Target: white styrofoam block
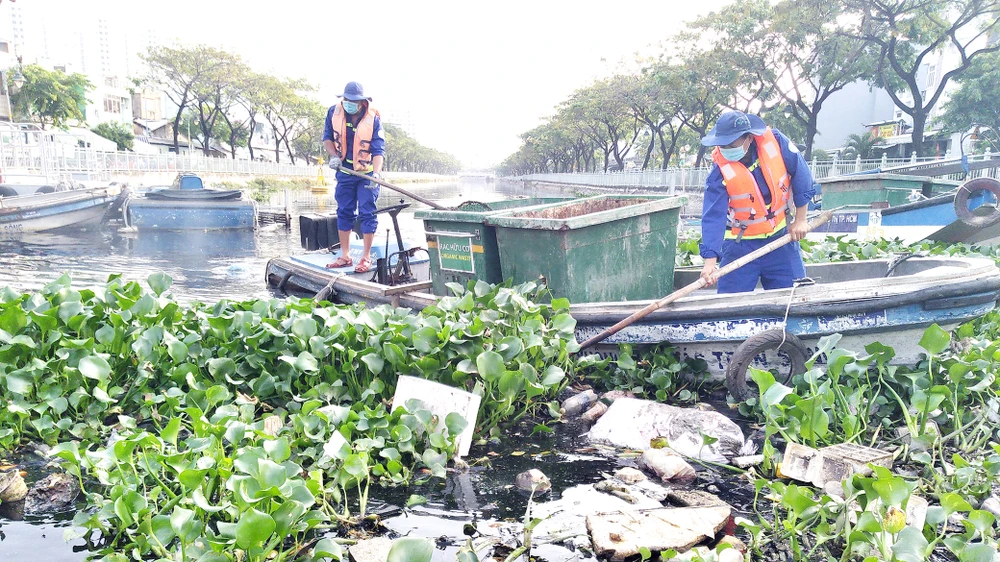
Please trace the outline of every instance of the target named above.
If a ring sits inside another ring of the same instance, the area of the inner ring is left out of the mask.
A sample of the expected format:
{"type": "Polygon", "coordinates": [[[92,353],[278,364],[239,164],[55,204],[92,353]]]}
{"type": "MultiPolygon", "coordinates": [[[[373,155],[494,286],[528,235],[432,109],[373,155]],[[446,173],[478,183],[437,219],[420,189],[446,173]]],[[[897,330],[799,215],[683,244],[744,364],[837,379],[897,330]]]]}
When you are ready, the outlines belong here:
{"type": "Polygon", "coordinates": [[[468,454],[472,442],[481,400],[480,396],[446,385],[425,379],[408,376],[399,376],[392,404],[392,410],[402,406],[410,399],[418,399],[436,416],[440,419],[442,424],[449,413],[456,413],[462,416],[467,422],[467,427],[456,439],[457,448],[456,457],[462,457],[468,454]]]}

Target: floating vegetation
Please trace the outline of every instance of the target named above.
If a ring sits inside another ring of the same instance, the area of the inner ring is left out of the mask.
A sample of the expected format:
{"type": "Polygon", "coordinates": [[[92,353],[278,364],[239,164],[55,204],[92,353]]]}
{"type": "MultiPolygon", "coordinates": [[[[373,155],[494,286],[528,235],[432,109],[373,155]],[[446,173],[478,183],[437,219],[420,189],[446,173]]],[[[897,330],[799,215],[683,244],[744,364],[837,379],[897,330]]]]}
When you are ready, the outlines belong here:
{"type": "MultiPolygon", "coordinates": [[[[418,400],[391,408],[397,377],[409,374],[473,392],[483,397],[475,432],[480,440],[501,436],[515,420],[532,433],[560,432],[558,395],[572,382],[588,382],[597,389],[616,389],[661,402],[696,403],[718,387],[704,385],[704,364],[678,360],[668,345],[643,350],[621,345],[615,359],[580,355],[567,302],[530,283],[514,287],[472,283],[418,314],[390,307],[338,306],[298,299],[179,304],[169,294],[171,279],[159,273],[148,278],[148,288],[113,275],[100,289],[74,289],[66,276],[33,294],[0,289],[0,451],[10,454],[28,443],[51,445],[50,456],[83,487],[87,506],[74,517],[74,532],[85,538],[93,557],[104,560],[165,559],[183,561],[345,560],[346,530],[369,522],[369,500],[378,486],[404,486],[444,478],[467,420],[455,414],[440,418],[418,400]]],[[[755,397],[729,406],[760,426],[754,438],[764,462],[750,470],[723,469],[729,486],[750,490],[737,527],[751,559],[832,560],[993,560],[999,558],[996,515],[1000,510],[1000,383],[1000,313],[994,311],[951,332],[930,325],[919,344],[925,353],[918,365],[897,365],[892,348],[873,341],[862,352],[839,349],[837,336],[822,340],[805,373],[779,383],[771,373],[754,369],[755,397]],[[890,452],[892,468],[877,466],[821,487],[782,478],[783,451],[790,444],[820,448],[848,443],[890,452]]],[[[872,244],[832,239],[803,245],[804,254],[841,260],[874,258],[897,252],[997,255],[990,249],[937,245],[907,247],[891,242],[872,244]]],[[[688,553],[639,551],[642,559],[719,560],[731,546],[723,543],[688,553]]],[[[392,559],[415,561],[430,557],[429,541],[409,537],[394,544],[392,559]]],[[[533,519],[526,516],[522,546],[508,554],[531,554],[533,519]]],[[[458,560],[478,560],[474,525],[458,560]]],[[[428,499],[414,493],[407,503],[415,507],[428,499]]]]}
{"type": "Polygon", "coordinates": [[[404,309],[337,306],[296,299],[180,305],[166,295],[172,280],[160,274],[148,278],[149,291],[115,276],[101,290],[75,290],[66,276],[35,294],[0,291],[0,448],[9,451],[30,440],[56,445],[52,453],[83,484],[90,507],[74,519],[98,553],[110,560],[151,557],[193,561],[340,558],[340,547],[328,537],[318,541],[319,530],[364,519],[371,483],[399,484],[443,475],[467,421],[454,413],[440,420],[416,400],[390,412],[388,406],[398,375],[414,375],[471,390],[482,396],[478,433],[489,434],[499,423],[529,414],[558,415],[555,396],[568,382],[566,371],[577,348],[567,302],[533,303],[540,290],[532,283],[512,288],[475,284],[417,315],[404,309]]]}

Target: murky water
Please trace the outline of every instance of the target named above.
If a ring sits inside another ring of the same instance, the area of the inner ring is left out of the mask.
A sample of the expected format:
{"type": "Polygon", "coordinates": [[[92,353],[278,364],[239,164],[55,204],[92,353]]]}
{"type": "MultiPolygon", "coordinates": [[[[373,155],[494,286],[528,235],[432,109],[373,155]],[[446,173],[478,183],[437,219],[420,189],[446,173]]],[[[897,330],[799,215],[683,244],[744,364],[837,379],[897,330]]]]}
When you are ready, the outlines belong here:
{"type": "MultiPolygon", "coordinates": [[[[289,191],[289,205],[293,219],[292,230],[286,231],[283,227],[269,226],[257,232],[224,232],[146,231],[123,235],[114,224],[86,231],[76,230],[58,233],[26,233],[16,239],[0,240],[0,287],[9,286],[20,291],[35,291],[64,274],[70,274],[77,288],[101,286],[111,274],[121,273],[128,280],[144,281],[151,273],[163,271],[175,280],[171,292],[181,301],[215,302],[220,299],[266,298],[271,296],[264,282],[264,269],[269,259],[301,252],[298,217],[302,213],[335,212],[336,206],[332,189],[327,193],[289,191]]],[[[448,184],[409,184],[400,187],[448,207],[470,200],[489,202],[520,195],[541,196],[550,194],[519,192],[480,179],[448,184]]],[[[404,239],[422,245],[424,241],[422,222],[413,218],[413,211],[428,207],[382,187],[379,208],[403,202],[412,204],[398,216],[404,239]]],[[[384,244],[391,221],[387,215],[381,214],[375,244],[384,244]]],[[[283,194],[279,194],[269,203],[275,207],[284,207],[283,194]]]]}

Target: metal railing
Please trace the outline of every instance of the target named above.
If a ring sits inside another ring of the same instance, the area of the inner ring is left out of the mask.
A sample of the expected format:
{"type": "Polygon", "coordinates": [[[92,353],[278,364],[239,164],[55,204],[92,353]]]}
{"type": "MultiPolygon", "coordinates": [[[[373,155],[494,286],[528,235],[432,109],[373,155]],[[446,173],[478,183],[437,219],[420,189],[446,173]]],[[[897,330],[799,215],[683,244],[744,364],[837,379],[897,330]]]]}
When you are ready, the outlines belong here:
{"type": "Polygon", "coordinates": [[[196,153],[178,155],[174,153],[142,154],[124,151],[108,151],[80,145],[85,141],[63,131],[43,131],[34,126],[0,124],[0,176],[36,176],[55,180],[69,178],[107,181],[120,176],[169,173],[187,173],[303,177],[314,177],[317,173],[316,166],[209,157],[196,153]]]}
{"type": "MultiPolygon", "coordinates": [[[[689,167],[675,167],[657,170],[630,170],[601,173],[542,173],[511,177],[505,179],[557,184],[564,184],[608,188],[629,188],[663,190],[673,193],[677,191],[699,191],[703,189],[711,166],[697,168],[689,167]]],[[[950,156],[943,159],[938,157],[920,158],[913,157],[898,159],[886,158],[865,160],[859,159],[818,161],[814,159],[808,164],[815,179],[819,179],[847,174],[921,163],[941,161],[956,157],[950,156]]],[[[997,177],[998,168],[972,170],[968,177],[997,177]]],[[[962,174],[949,174],[941,177],[957,180],[962,179],[962,174]]],[[[981,157],[969,157],[974,160],[981,157]]]]}

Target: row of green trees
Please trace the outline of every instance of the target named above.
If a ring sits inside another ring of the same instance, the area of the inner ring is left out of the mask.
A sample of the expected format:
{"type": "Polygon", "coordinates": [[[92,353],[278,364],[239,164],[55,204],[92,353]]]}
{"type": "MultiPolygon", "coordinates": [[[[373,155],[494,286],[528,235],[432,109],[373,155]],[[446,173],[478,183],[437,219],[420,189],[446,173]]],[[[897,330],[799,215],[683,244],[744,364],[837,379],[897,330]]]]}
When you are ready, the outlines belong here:
{"type": "MultiPolygon", "coordinates": [[[[886,90],[898,108],[912,117],[914,146],[919,157],[924,154],[923,140],[931,111],[940,100],[947,84],[968,72],[986,75],[980,82],[996,77],[996,53],[1000,43],[986,41],[1000,31],[1000,4],[994,0],[814,0],[741,0],[687,24],[686,29],[671,38],[658,56],[638,61],[639,71],[621,73],[578,90],[556,108],[556,113],[534,129],[521,135],[522,147],[499,166],[504,174],[621,169],[628,154],[636,155],[643,168],[667,166],[689,151],[696,155],[695,165],[701,165],[707,153],[697,140],[708,132],[722,112],[730,108],[758,113],[804,147],[807,158],[812,155],[819,115],[830,96],[858,80],[886,90]],[[959,62],[926,90],[923,72],[943,49],[957,50],[959,62]]],[[[960,96],[953,98],[945,124],[967,128],[960,96]]],[[[998,104],[991,100],[994,113],[998,104]]]]}
{"type": "MultiPolygon", "coordinates": [[[[274,134],[275,151],[279,158],[283,150],[294,164],[297,156],[309,159],[325,156],[322,139],[328,107],[313,98],[317,88],[304,79],[281,78],[255,71],[237,55],[200,44],[194,47],[153,47],[145,57],[151,73],[136,85],[150,85],[165,92],[177,109],[174,119],[174,140],[176,148],[178,131],[193,130],[208,154],[212,140],[221,140],[228,144],[234,158],[237,147],[247,146],[253,159],[253,147],[249,140],[254,135],[258,117],[268,122],[274,134]]],[[[460,167],[455,158],[424,146],[398,128],[387,126],[387,170],[403,171],[453,173],[460,167]]]]}
{"type": "MultiPolygon", "coordinates": [[[[174,150],[179,151],[181,133],[187,131],[200,142],[206,155],[210,154],[214,141],[221,141],[228,145],[233,159],[239,147],[247,147],[252,159],[255,149],[250,141],[262,119],[273,129],[276,160],[281,162],[283,152],[293,164],[297,158],[314,159],[325,154],[322,138],[328,106],[314,99],[316,88],[306,80],[283,78],[256,71],[237,55],[204,45],[190,47],[157,46],[150,49],[144,57],[149,69],[148,75],[132,79],[133,89],[152,89],[164,92],[177,110],[172,116],[174,150]]],[[[26,65],[19,69],[25,81],[12,98],[16,117],[38,123],[43,127],[66,128],[72,122],[84,122],[88,94],[94,86],[84,75],[46,69],[37,65],[26,65]]],[[[385,169],[401,171],[456,173],[461,166],[453,156],[425,147],[397,127],[387,126],[388,156],[385,169]]],[[[134,141],[131,127],[118,124],[99,124],[93,131],[116,142],[120,150],[130,150],[134,141]]]]}

